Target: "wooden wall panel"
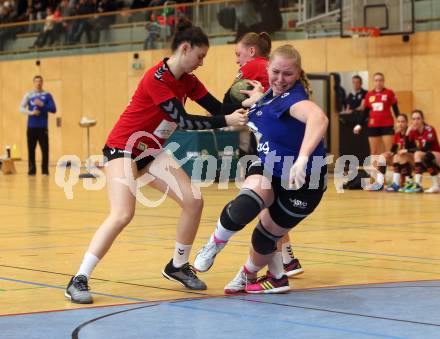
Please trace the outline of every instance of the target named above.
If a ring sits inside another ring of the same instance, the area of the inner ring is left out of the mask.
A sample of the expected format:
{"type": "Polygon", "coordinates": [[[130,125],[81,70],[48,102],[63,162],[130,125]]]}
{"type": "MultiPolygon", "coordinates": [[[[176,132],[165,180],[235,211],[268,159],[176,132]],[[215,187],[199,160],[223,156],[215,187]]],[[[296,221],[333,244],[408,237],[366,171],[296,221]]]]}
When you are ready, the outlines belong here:
{"type": "Polygon", "coordinates": [[[379,72],[383,73],[385,77],[385,86],[391,88],[394,92],[400,91],[411,90],[412,84],[412,60],[410,56],[394,56],[390,57],[377,57],[369,59],[368,62],[369,79],[370,89],[373,88],[373,77],[374,73],[379,72]]]}
{"type": "Polygon", "coordinates": [[[421,109],[425,114],[429,114],[429,113],[434,105],[433,90],[424,90],[426,91],[420,90],[422,91],[414,91],[414,99],[415,97],[413,104],[414,104],[414,108],[421,109]]]}
{"type": "MultiPolygon", "coordinates": [[[[227,45],[225,46],[213,46],[209,49],[208,54],[204,61],[204,65],[195,71],[196,76],[202,81],[210,93],[220,101],[222,101],[225,93],[232,84],[238,72],[239,67],[235,61],[235,45],[227,45]]],[[[190,113],[203,114],[207,114],[202,107],[188,99],[186,107],[190,113]]]]}
{"type": "Polygon", "coordinates": [[[2,121],[3,127],[1,135],[3,141],[3,145],[11,145],[16,144],[21,154],[21,156],[27,159],[27,148],[26,137],[27,117],[19,112],[19,106],[22,99],[28,90],[32,90],[32,76],[22,79],[21,73],[22,61],[13,61],[3,64],[1,76],[2,88],[1,87],[2,95],[2,121]],[[24,80],[28,81],[29,83],[25,90],[22,84],[24,80]]]}
{"type": "Polygon", "coordinates": [[[425,55],[421,55],[413,58],[413,83],[412,90],[416,91],[423,90],[431,89],[440,87],[440,52],[439,54],[425,55]]]}
{"type": "MultiPolygon", "coordinates": [[[[78,123],[82,115],[98,119],[98,125],[92,129],[92,153],[99,153],[107,135],[126,106],[144,72],[171,53],[167,50],[155,50],[138,52],[145,65],[144,70],[133,70],[132,65],[134,52],[103,54],[88,56],[75,56],[41,59],[40,67],[35,65],[35,60],[5,61],[0,64],[0,154],[4,149],[4,145],[16,143],[23,158],[27,159],[26,142],[26,118],[18,113],[18,106],[26,91],[32,89],[32,77],[36,74],[41,74],[45,79],[45,88],[53,93],[59,110],[57,116],[62,117],[62,127],[58,130],[54,125],[56,120],[51,118],[51,158],[52,164],[58,154],[74,154],[85,158],[85,132],[79,128],[78,123]]],[[[394,90],[399,97],[403,111],[409,111],[412,106],[423,109],[429,122],[440,129],[440,46],[440,32],[424,32],[411,35],[409,43],[403,43],[400,36],[360,39],[340,39],[336,38],[294,41],[278,41],[273,43],[273,48],[286,43],[292,43],[301,53],[305,71],[316,73],[367,70],[371,79],[373,72],[380,71],[386,75],[386,85],[394,90]]],[[[221,100],[225,92],[235,77],[238,67],[235,63],[234,45],[211,46],[204,64],[195,74],[203,81],[211,93],[221,100]]],[[[200,114],[204,112],[196,104],[189,102],[187,106],[188,111],[200,114]]]]}
{"type": "MultiPolygon", "coordinates": [[[[39,72],[44,78],[44,80],[59,80],[61,77],[61,58],[57,57],[58,58],[49,58],[39,59],[40,63],[40,66],[33,66],[37,68],[38,68],[39,72]]],[[[35,63],[34,59],[32,62],[35,63]]]]}
{"type": "MultiPolygon", "coordinates": [[[[131,57],[131,53],[112,53],[114,54],[100,55],[100,56],[104,65],[104,104],[105,118],[103,122],[98,122],[104,124],[105,135],[107,136],[114,125],[118,118],[125,108],[129,101],[127,80],[128,74],[128,63],[127,59],[131,57]]],[[[99,147],[104,145],[105,140],[101,140],[99,147]]]]}
{"type": "Polygon", "coordinates": [[[366,55],[369,59],[373,58],[382,57],[411,56],[412,54],[412,46],[411,42],[403,42],[401,35],[396,35],[394,36],[387,36],[376,38],[371,38],[367,39],[368,43],[368,54],[366,55]]]}
{"type": "Polygon", "coordinates": [[[305,71],[310,73],[317,72],[323,72],[327,71],[327,59],[326,61],[327,48],[325,39],[316,39],[314,40],[303,40],[284,42],[280,42],[274,43],[274,48],[282,44],[289,43],[291,44],[300,52],[302,60],[302,66],[305,71]]]}
{"type": "Polygon", "coordinates": [[[413,92],[411,91],[397,91],[395,92],[397,99],[398,97],[398,102],[399,110],[403,113],[409,114],[413,109],[413,92]]]}
{"type": "MultiPolygon", "coordinates": [[[[81,116],[97,120],[96,126],[90,128],[90,154],[100,154],[107,134],[105,130],[105,117],[104,86],[105,73],[101,55],[81,56],[81,77],[82,85],[81,89],[82,105],[82,109],[81,116]]],[[[80,135],[83,141],[82,154],[82,159],[85,159],[87,155],[87,133],[86,128],[81,128],[80,135]]]]}
{"type": "Polygon", "coordinates": [[[414,56],[421,55],[440,54],[440,44],[438,43],[440,40],[440,31],[432,31],[428,32],[419,32],[413,35],[411,35],[410,40],[411,41],[412,53],[414,56]]]}
{"type": "Polygon", "coordinates": [[[82,65],[81,58],[73,56],[60,58],[61,92],[61,101],[62,105],[59,109],[57,114],[62,120],[61,132],[63,143],[63,154],[73,154],[82,157],[82,150],[83,140],[78,123],[81,118],[83,109],[82,102],[82,92],[81,69],[82,65]]]}
{"type": "MultiPolygon", "coordinates": [[[[414,55],[412,62],[413,78],[412,89],[414,97],[414,107],[422,109],[428,122],[434,126],[438,131],[440,128],[440,102],[438,98],[440,94],[440,66],[439,62],[440,58],[440,50],[435,50],[435,54],[423,55],[414,55]]],[[[433,34],[440,38],[440,34],[437,32],[433,32],[433,34]]],[[[422,47],[418,47],[419,51],[422,47]]]]}
{"type": "Polygon", "coordinates": [[[432,124],[440,134],[440,88],[436,86],[433,90],[433,103],[431,107],[427,107],[427,109],[425,115],[427,118],[428,123],[432,124]]]}
{"type": "Polygon", "coordinates": [[[3,155],[5,148],[5,146],[3,138],[4,131],[3,122],[3,104],[2,106],[3,100],[3,90],[4,84],[2,80],[2,75],[3,71],[2,71],[4,64],[5,63],[0,63],[0,155],[3,155]]]}
{"type": "Polygon", "coordinates": [[[205,58],[204,65],[197,70],[196,73],[199,78],[205,85],[212,94],[220,100],[223,99],[224,94],[233,83],[238,72],[239,66],[236,62],[235,53],[235,45],[227,45],[225,46],[212,46],[209,51],[207,57],[205,58]]]}
{"type": "Polygon", "coordinates": [[[341,39],[334,38],[330,39],[326,39],[327,49],[326,57],[327,59],[326,71],[333,72],[341,72],[362,71],[367,69],[367,59],[365,56],[368,48],[367,43],[368,39],[341,39]]]}

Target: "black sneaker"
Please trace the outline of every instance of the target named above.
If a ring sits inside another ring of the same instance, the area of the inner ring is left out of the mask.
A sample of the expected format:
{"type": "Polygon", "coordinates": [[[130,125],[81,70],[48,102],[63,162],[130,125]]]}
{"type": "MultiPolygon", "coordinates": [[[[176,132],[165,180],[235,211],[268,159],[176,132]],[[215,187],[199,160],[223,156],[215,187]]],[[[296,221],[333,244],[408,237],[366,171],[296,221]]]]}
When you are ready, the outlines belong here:
{"type": "Polygon", "coordinates": [[[78,275],[71,278],[71,279],[66,289],[65,293],[65,297],[72,301],[74,303],[85,304],[89,304],[93,303],[93,299],[91,294],[89,291],[88,281],[86,276],[82,275],[78,275]]]}
{"type": "Polygon", "coordinates": [[[294,258],[288,263],[287,264],[283,264],[284,268],[285,274],[289,277],[301,274],[304,272],[300,263],[298,259],[294,258]]]}
{"type": "Polygon", "coordinates": [[[206,290],[207,288],[206,284],[198,278],[193,267],[187,263],[181,267],[177,268],[173,266],[172,259],[166,266],[162,272],[162,275],[166,278],[170,280],[176,281],[180,283],[185,287],[192,290],[206,290]]]}

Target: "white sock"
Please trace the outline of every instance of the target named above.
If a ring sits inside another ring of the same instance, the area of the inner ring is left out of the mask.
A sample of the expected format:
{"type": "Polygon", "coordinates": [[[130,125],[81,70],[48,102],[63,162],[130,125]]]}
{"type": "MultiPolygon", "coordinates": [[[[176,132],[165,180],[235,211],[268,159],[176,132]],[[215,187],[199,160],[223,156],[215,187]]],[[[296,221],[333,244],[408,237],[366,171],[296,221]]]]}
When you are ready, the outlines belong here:
{"type": "Polygon", "coordinates": [[[275,252],[271,260],[268,264],[268,268],[270,273],[277,279],[280,279],[284,274],[283,260],[282,256],[281,251],[279,252],[275,252]]]}
{"type": "Polygon", "coordinates": [[[416,173],[415,176],[415,183],[421,185],[422,179],[422,174],[420,174],[416,173]]]}
{"type": "Polygon", "coordinates": [[[398,173],[394,172],[393,175],[393,183],[397,184],[395,185],[400,185],[400,175],[401,177],[400,173],[396,172],[398,173]]]}
{"type": "Polygon", "coordinates": [[[284,264],[288,264],[294,257],[293,250],[290,242],[289,241],[287,242],[282,244],[282,259],[284,264]]]}
{"type": "Polygon", "coordinates": [[[245,265],[243,266],[245,273],[248,273],[255,274],[263,268],[257,266],[253,263],[251,258],[249,256],[248,259],[245,265]]]}
{"type": "Polygon", "coordinates": [[[98,263],[100,259],[98,258],[93,254],[89,252],[86,252],[83,258],[83,260],[79,269],[76,275],[76,276],[81,275],[85,275],[89,280],[89,276],[90,278],[92,272],[98,263]]]}
{"type": "Polygon", "coordinates": [[[176,268],[182,267],[183,265],[187,263],[189,259],[189,255],[192,247],[192,244],[188,245],[185,245],[178,242],[176,242],[174,254],[173,259],[173,266],[176,268]]]}
{"type": "Polygon", "coordinates": [[[433,184],[433,187],[438,188],[439,188],[439,179],[438,175],[435,175],[431,176],[433,184]]]}
{"type": "Polygon", "coordinates": [[[237,232],[228,230],[225,228],[224,228],[219,219],[217,222],[217,225],[212,237],[210,238],[212,239],[216,242],[226,242],[237,232]]]}
{"type": "Polygon", "coordinates": [[[377,174],[376,181],[379,185],[383,185],[384,183],[384,174],[383,174],[379,172],[377,174]]]}

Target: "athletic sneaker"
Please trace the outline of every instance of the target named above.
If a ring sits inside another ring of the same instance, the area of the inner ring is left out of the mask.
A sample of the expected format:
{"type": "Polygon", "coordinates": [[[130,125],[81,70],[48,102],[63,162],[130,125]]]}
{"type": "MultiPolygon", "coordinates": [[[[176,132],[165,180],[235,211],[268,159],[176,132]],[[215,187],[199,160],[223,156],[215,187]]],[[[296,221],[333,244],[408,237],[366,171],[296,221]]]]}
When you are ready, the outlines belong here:
{"type": "Polygon", "coordinates": [[[415,183],[411,181],[407,181],[404,186],[402,186],[399,190],[399,192],[401,192],[405,193],[408,189],[412,188],[415,184],[415,183]]]}
{"type": "Polygon", "coordinates": [[[280,279],[277,279],[268,271],[266,275],[259,278],[257,280],[254,284],[247,284],[245,288],[246,293],[256,294],[263,293],[282,293],[286,292],[290,290],[289,283],[287,276],[283,275],[280,279]]]}
{"type": "Polygon", "coordinates": [[[423,192],[427,193],[438,193],[440,192],[440,188],[437,186],[433,186],[428,189],[423,192]]]}
{"type": "Polygon", "coordinates": [[[166,278],[170,280],[177,281],[185,287],[192,290],[206,290],[207,288],[206,284],[198,278],[193,267],[189,263],[185,263],[182,267],[178,268],[173,266],[173,260],[171,260],[166,266],[162,272],[162,275],[166,278]]]}
{"type": "Polygon", "coordinates": [[[232,294],[237,293],[244,292],[247,284],[252,282],[252,284],[256,282],[256,279],[249,279],[244,271],[243,267],[241,267],[235,278],[224,287],[224,292],[227,294],[232,294]]]}
{"type": "Polygon", "coordinates": [[[194,261],[194,268],[199,272],[205,272],[209,270],[212,266],[215,258],[218,253],[225,247],[226,243],[218,243],[218,244],[210,239],[208,242],[197,254],[194,261]]]}
{"type": "Polygon", "coordinates": [[[72,301],[74,303],[85,304],[89,304],[93,303],[93,299],[91,294],[89,291],[88,281],[86,275],[79,275],[71,278],[71,279],[66,289],[65,293],[65,297],[72,301]]]}
{"type": "Polygon", "coordinates": [[[414,183],[407,187],[405,187],[404,193],[419,193],[423,192],[423,188],[418,184],[416,183],[414,183]]]}
{"type": "Polygon", "coordinates": [[[364,189],[368,191],[379,191],[383,190],[384,187],[383,184],[380,184],[376,182],[375,183],[367,185],[364,189]]]}
{"type": "Polygon", "coordinates": [[[300,263],[298,259],[294,258],[288,263],[287,264],[283,264],[284,268],[285,274],[289,277],[301,274],[304,272],[300,263]]]}
{"type": "Polygon", "coordinates": [[[387,186],[385,190],[387,191],[385,192],[399,192],[400,188],[400,186],[398,184],[394,183],[390,184],[392,185],[387,186]]]}

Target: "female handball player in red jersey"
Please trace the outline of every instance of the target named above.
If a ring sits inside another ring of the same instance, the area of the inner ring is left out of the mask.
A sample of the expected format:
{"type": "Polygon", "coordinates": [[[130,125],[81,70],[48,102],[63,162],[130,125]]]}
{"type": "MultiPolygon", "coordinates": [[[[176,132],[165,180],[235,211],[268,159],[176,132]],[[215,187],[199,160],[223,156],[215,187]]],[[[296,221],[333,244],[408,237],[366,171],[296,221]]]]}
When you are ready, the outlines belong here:
{"type": "MultiPolygon", "coordinates": [[[[393,144],[390,150],[382,154],[387,160],[391,160],[393,165],[393,176],[392,183],[386,189],[387,192],[397,192],[402,191],[403,187],[401,187],[403,182],[412,182],[412,166],[414,162],[414,154],[407,151],[413,147],[407,136],[408,128],[408,118],[406,114],[400,113],[396,119],[396,132],[393,139],[393,144]]],[[[386,166],[380,166],[379,170],[382,175],[385,175],[386,170],[386,166]]]]}
{"type": "Polygon", "coordinates": [[[432,186],[428,189],[424,191],[426,193],[439,193],[440,191],[438,174],[440,166],[440,148],[436,130],[425,122],[423,112],[418,109],[412,111],[411,118],[412,122],[408,136],[409,141],[415,144],[415,148],[408,150],[414,152],[414,159],[415,181],[414,185],[406,188],[404,192],[413,193],[423,192],[422,181],[422,175],[424,171],[428,171],[431,176],[432,182],[432,186]]]}
{"type": "MultiPolygon", "coordinates": [[[[375,73],[373,77],[374,83],[374,89],[367,92],[365,99],[365,114],[368,115],[368,137],[371,155],[378,155],[386,150],[390,150],[393,142],[394,128],[394,120],[392,110],[396,118],[400,113],[397,104],[397,99],[393,91],[384,86],[385,79],[383,73],[375,73]]],[[[369,190],[381,190],[384,185],[384,176],[378,175],[374,184],[370,185],[365,189],[369,190]]],[[[362,128],[359,124],[354,127],[354,133],[358,134],[362,128]]]]}
{"type": "Polygon", "coordinates": [[[70,281],[64,295],[74,303],[93,303],[88,284],[92,271],[109,249],[117,236],[132,219],[135,211],[137,184],[137,178],[148,176],[149,185],[170,197],[178,203],[182,209],[178,223],[174,256],[165,267],[162,273],[166,278],[177,281],[189,289],[196,290],[206,289],[205,283],[198,279],[193,269],[188,263],[188,258],[200,221],[203,204],[188,176],[179,165],[161,146],[176,128],[193,130],[219,128],[231,125],[246,125],[247,118],[243,109],[238,110],[227,116],[217,114],[221,109],[222,104],[211,95],[192,72],[202,65],[209,47],[208,36],[198,27],[194,27],[188,22],[182,22],[172,41],[172,56],[160,62],[145,73],[128,105],[111,132],[106,142],[103,152],[108,161],[106,172],[109,198],[111,207],[110,214],[97,230],[90,244],[77,273],[70,281]],[[184,104],[187,98],[194,100],[213,115],[212,117],[191,115],[185,111],[184,104]]]}

